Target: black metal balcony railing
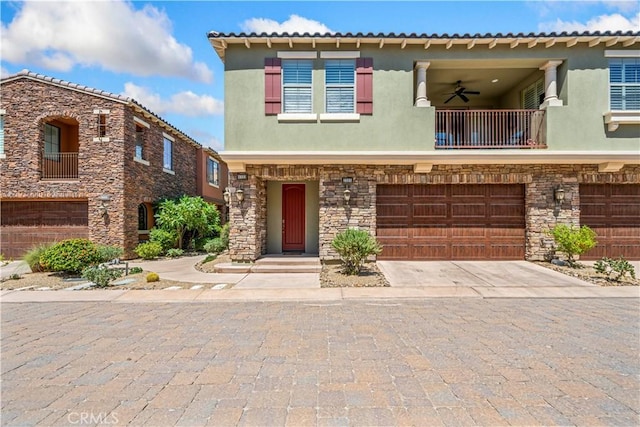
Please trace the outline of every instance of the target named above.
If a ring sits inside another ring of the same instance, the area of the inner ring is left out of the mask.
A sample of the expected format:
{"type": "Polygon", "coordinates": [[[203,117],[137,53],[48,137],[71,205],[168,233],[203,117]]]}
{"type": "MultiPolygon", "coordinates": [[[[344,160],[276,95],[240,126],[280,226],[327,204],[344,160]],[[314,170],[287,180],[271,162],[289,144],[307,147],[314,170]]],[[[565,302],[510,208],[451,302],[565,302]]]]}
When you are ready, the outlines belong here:
{"type": "Polygon", "coordinates": [[[435,145],[436,149],[446,149],[457,148],[472,149],[495,148],[546,148],[545,125],[545,110],[442,110],[436,112],[436,126],[435,145]]]}
{"type": "Polygon", "coordinates": [[[64,153],[60,152],[56,153],[47,153],[43,152],[42,162],[41,179],[44,180],[78,180],[78,152],[70,152],[64,153]]]}

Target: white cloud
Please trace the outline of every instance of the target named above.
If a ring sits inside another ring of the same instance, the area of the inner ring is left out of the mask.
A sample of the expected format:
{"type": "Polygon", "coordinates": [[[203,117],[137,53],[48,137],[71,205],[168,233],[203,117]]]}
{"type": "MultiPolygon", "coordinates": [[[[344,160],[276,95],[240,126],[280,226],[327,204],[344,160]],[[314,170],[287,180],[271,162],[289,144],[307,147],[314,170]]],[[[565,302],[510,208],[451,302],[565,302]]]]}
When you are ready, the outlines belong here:
{"type": "Polygon", "coordinates": [[[612,9],[622,11],[620,12],[630,13],[638,10],[639,8],[637,0],[602,0],[602,3],[606,6],[612,9]]]}
{"type": "Polygon", "coordinates": [[[323,24],[317,21],[309,19],[293,14],[288,17],[289,19],[280,23],[274,20],[265,18],[252,18],[242,23],[241,27],[244,32],[269,33],[292,33],[296,32],[301,33],[332,33],[333,31],[323,24]]]}
{"type": "Polygon", "coordinates": [[[204,146],[211,148],[216,151],[219,152],[224,150],[224,143],[218,138],[212,134],[208,132],[197,129],[193,129],[189,131],[189,135],[195,140],[204,146]]]}
{"type": "Polygon", "coordinates": [[[1,25],[2,60],[17,64],[31,64],[58,71],[69,71],[75,66],[98,66],[113,72],[124,72],[142,76],[158,75],[184,77],[195,81],[208,82],[212,80],[212,71],[203,62],[194,62],[191,48],[178,42],[172,35],[171,21],[165,13],[148,4],[137,11],[130,2],[117,1],[42,2],[24,2],[12,21],[1,25]]]}
{"type": "Polygon", "coordinates": [[[0,67],[0,78],[4,78],[9,76],[13,73],[8,72],[10,71],[4,67],[0,67]]]}
{"type": "Polygon", "coordinates": [[[640,27],[640,12],[634,16],[629,18],[620,14],[602,15],[595,17],[584,23],[576,21],[565,21],[558,19],[553,22],[541,22],[538,27],[541,32],[560,32],[564,31],[571,32],[576,31],[580,32],[589,31],[637,31],[640,27]]]}
{"type": "Polygon", "coordinates": [[[155,113],[161,115],[168,113],[173,113],[193,117],[215,115],[222,115],[224,111],[224,106],[223,101],[214,98],[208,95],[198,95],[190,91],[186,91],[175,93],[168,99],[164,99],[158,94],[153,92],[145,87],[136,85],[133,83],[129,82],[125,84],[123,95],[134,99],[141,104],[155,113]]]}

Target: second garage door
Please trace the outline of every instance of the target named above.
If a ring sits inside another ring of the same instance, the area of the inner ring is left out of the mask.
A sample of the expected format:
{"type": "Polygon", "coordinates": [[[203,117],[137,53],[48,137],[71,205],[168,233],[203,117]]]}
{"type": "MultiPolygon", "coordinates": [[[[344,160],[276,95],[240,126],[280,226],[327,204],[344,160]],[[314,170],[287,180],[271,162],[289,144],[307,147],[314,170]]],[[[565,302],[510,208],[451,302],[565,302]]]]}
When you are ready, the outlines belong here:
{"type": "Polygon", "coordinates": [[[377,185],[377,238],[383,246],[383,251],[378,258],[382,260],[474,260],[489,259],[522,260],[525,254],[525,226],[524,185],[377,185]]]}

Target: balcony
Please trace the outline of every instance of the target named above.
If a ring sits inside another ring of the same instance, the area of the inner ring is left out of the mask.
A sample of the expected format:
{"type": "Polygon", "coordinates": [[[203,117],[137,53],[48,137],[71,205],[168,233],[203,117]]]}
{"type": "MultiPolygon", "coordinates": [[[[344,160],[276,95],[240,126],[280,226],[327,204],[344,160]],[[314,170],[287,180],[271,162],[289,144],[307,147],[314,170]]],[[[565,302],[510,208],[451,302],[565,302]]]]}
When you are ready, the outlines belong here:
{"type": "Polygon", "coordinates": [[[436,122],[435,149],[505,149],[546,148],[545,119],[545,110],[436,110],[436,122]]]}
{"type": "Polygon", "coordinates": [[[44,153],[43,151],[41,178],[43,180],[55,181],[66,180],[78,180],[78,152],[70,152],[44,153]]]}

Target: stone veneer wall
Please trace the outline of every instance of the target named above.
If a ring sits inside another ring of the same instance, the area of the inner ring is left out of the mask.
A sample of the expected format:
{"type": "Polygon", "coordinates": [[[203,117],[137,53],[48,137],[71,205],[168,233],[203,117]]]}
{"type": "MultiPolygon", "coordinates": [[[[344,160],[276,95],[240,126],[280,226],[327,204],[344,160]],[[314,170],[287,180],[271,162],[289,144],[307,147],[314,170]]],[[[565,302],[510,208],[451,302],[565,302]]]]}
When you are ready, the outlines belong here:
{"type": "Polygon", "coordinates": [[[181,140],[176,136],[174,159],[176,175],[162,174],[162,128],[149,119],[143,119],[151,125],[150,136],[153,141],[149,146],[150,167],[133,162],[135,134],[132,108],[122,103],[77,91],[28,79],[21,79],[3,83],[0,109],[5,109],[5,159],[0,160],[0,187],[2,200],[21,201],[39,201],[55,200],[86,201],[88,205],[88,220],[89,238],[98,243],[125,247],[127,257],[133,256],[132,250],[137,243],[137,207],[139,203],[182,194],[195,194],[195,147],[181,140]],[[78,124],[79,151],[78,156],[78,181],[44,181],[40,180],[45,121],[54,118],[74,119],[78,124]],[[94,142],[93,138],[97,136],[97,121],[93,109],[110,110],[107,120],[107,136],[110,142],[94,142]],[[97,197],[105,193],[111,195],[108,222],[101,216],[97,197]]]}
{"type": "Polygon", "coordinates": [[[541,260],[548,256],[553,242],[545,232],[556,223],[579,225],[579,183],[640,183],[640,166],[628,166],[617,172],[599,173],[596,165],[436,165],[429,174],[415,174],[411,166],[335,165],[322,166],[249,165],[247,169],[249,181],[237,181],[236,174],[232,174],[232,186],[245,185],[244,214],[238,209],[231,208],[232,237],[231,242],[231,256],[234,261],[253,261],[266,252],[266,194],[264,187],[266,181],[290,181],[319,180],[319,196],[320,216],[319,229],[320,257],[325,260],[337,259],[337,255],[331,248],[330,243],[336,233],[349,227],[367,228],[374,235],[376,228],[376,184],[525,184],[526,260],[541,260]],[[343,199],[343,193],[346,188],[341,179],[346,176],[354,177],[354,181],[349,187],[351,194],[351,203],[346,207],[343,199]],[[565,191],[565,201],[557,208],[553,199],[553,189],[560,184],[565,191]],[[246,183],[250,183],[250,194],[248,198],[246,183]]]}

